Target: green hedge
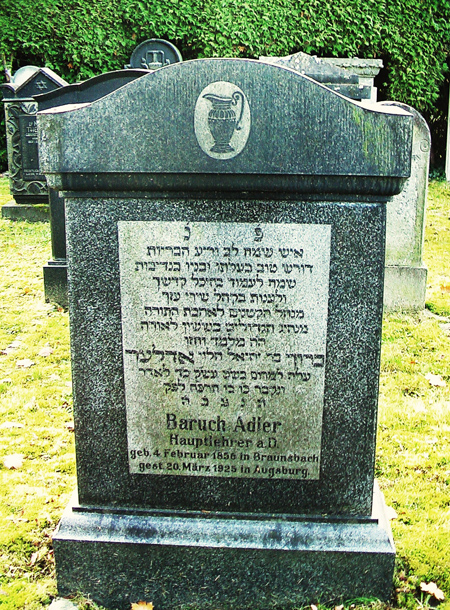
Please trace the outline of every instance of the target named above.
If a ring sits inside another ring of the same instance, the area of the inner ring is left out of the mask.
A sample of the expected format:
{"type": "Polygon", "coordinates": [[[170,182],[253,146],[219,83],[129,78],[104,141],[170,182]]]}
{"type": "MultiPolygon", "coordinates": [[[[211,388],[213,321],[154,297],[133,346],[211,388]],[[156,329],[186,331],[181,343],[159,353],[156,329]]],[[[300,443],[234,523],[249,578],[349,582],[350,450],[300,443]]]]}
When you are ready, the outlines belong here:
{"type": "MultiPolygon", "coordinates": [[[[15,70],[24,65],[31,64],[50,67],[70,82],[82,80],[106,71],[122,68],[128,61],[132,51],[139,42],[151,37],[165,38],[177,45],[185,59],[201,57],[257,57],[261,55],[284,55],[299,51],[321,56],[382,58],[386,67],[380,84],[382,97],[408,103],[425,115],[437,136],[443,136],[446,111],[445,87],[448,70],[446,62],[450,46],[450,0],[306,0],[299,2],[288,0],[41,0],[2,0],[0,8],[0,55],[15,70]]],[[[439,163],[443,150],[435,151],[439,163]]]]}

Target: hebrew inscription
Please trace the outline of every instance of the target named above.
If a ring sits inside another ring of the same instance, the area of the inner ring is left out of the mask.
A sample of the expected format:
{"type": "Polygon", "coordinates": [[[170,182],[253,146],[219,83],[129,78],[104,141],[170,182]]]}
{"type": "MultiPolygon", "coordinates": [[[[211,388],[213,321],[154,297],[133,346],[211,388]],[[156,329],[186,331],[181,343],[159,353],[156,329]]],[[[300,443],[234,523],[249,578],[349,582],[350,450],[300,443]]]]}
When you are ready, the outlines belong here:
{"type": "Polygon", "coordinates": [[[331,229],[329,225],[174,222],[118,222],[121,296],[129,467],[131,473],[161,475],[305,479],[319,479],[325,370],[331,229]]]}

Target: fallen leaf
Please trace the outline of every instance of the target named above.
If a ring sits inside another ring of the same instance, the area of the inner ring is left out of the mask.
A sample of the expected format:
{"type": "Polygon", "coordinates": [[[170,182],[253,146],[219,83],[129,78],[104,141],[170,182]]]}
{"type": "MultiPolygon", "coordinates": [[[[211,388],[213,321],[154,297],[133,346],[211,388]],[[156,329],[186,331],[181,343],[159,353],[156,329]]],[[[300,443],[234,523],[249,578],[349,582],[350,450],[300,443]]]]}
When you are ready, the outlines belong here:
{"type": "Polygon", "coordinates": [[[442,292],[450,292],[450,284],[445,284],[447,285],[441,285],[440,288],[442,292]]]}
{"type": "Polygon", "coordinates": [[[23,457],[25,457],[21,454],[14,454],[3,457],[3,461],[4,467],[8,469],[18,469],[22,467],[23,463],[23,457]]]}
{"type": "Polygon", "coordinates": [[[138,603],[132,603],[131,606],[131,610],[153,610],[154,607],[152,602],[139,601],[138,603]]]}
{"type": "Polygon", "coordinates": [[[3,429],[19,428],[23,428],[25,426],[21,423],[13,422],[6,421],[0,425],[0,428],[3,429]]]}
{"type": "Polygon", "coordinates": [[[428,593],[437,599],[437,600],[442,601],[445,599],[444,593],[437,586],[434,582],[427,583],[423,582],[421,582],[420,586],[422,591],[428,593]]]}
{"type": "Polygon", "coordinates": [[[312,610],[318,610],[317,606],[313,604],[312,603],[310,607],[311,609],[312,610]]]}
{"type": "Polygon", "coordinates": [[[16,363],[16,367],[21,368],[29,368],[35,364],[32,360],[28,359],[24,359],[22,360],[18,360],[16,363]]]}
{"type": "Polygon", "coordinates": [[[24,522],[28,522],[28,519],[19,517],[17,517],[10,515],[12,516],[8,516],[4,519],[12,521],[15,525],[16,524],[24,522]]]}
{"type": "Polygon", "coordinates": [[[33,396],[31,400],[32,401],[30,401],[24,405],[24,409],[29,409],[31,410],[35,408],[36,406],[36,400],[34,396],[33,396]]]}
{"type": "Polygon", "coordinates": [[[42,357],[47,357],[53,353],[53,349],[49,346],[45,346],[45,347],[41,349],[38,355],[42,357]]]}
{"type": "Polygon", "coordinates": [[[34,565],[35,564],[39,554],[38,552],[34,552],[31,556],[30,561],[30,565],[34,565]]]}
{"type": "Polygon", "coordinates": [[[444,379],[443,379],[441,375],[437,375],[430,373],[425,374],[425,378],[429,381],[430,385],[441,387],[445,387],[446,383],[444,379]]]}
{"type": "Polygon", "coordinates": [[[14,352],[17,348],[21,347],[22,343],[21,341],[14,341],[10,344],[6,348],[2,349],[0,353],[3,355],[9,355],[9,354],[14,352]]]}

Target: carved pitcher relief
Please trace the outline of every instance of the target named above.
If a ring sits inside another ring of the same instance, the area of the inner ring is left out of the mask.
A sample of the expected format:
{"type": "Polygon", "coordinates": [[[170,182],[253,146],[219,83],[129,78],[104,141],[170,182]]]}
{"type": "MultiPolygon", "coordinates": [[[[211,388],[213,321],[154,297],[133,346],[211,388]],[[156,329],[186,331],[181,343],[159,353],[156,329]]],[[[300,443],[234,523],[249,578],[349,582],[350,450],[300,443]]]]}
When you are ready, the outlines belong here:
{"type": "Polygon", "coordinates": [[[235,84],[224,81],[217,81],[207,86],[200,94],[197,100],[194,113],[194,129],[200,147],[210,158],[226,160],[236,156],[244,149],[250,133],[251,121],[250,108],[246,97],[242,90],[235,84]]]}

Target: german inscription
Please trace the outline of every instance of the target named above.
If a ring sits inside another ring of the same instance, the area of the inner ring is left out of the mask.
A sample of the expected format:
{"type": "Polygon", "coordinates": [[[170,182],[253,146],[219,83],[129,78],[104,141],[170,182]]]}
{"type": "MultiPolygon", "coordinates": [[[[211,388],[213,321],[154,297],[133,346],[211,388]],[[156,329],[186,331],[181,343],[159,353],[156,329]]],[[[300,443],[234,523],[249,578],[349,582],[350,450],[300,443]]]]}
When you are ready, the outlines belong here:
{"type": "Polygon", "coordinates": [[[127,222],[118,223],[129,469],[132,474],[303,479],[319,479],[325,370],[331,229],[329,225],[180,222],[127,222]]]}

